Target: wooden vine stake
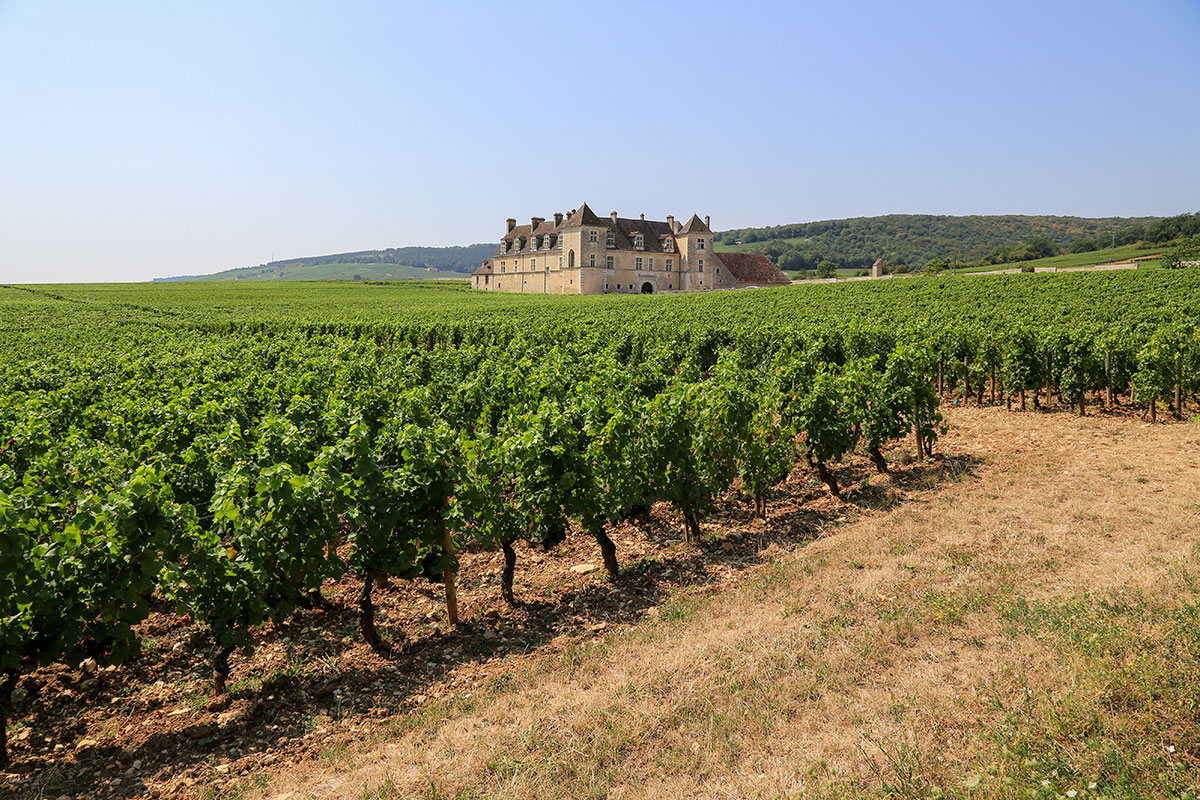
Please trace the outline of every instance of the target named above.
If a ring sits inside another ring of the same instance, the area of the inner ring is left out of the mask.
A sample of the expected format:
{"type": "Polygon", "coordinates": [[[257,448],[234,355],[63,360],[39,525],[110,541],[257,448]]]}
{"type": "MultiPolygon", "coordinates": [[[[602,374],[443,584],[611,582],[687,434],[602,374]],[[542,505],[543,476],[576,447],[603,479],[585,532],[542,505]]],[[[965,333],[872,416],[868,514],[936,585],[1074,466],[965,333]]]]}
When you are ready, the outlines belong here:
{"type": "Polygon", "coordinates": [[[447,560],[443,572],[447,618],[450,625],[457,625],[459,621],[455,580],[457,571],[455,566],[452,533],[447,525],[443,522],[442,546],[447,560]]]}
{"type": "Polygon", "coordinates": [[[1112,356],[1111,351],[1106,351],[1105,356],[1106,392],[1106,408],[1111,411],[1114,406],[1114,402],[1112,380],[1111,372],[1112,366],[1112,356]]]}
{"type": "Polygon", "coordinates": [[[1046,366],[1046,372],[1045,389],[1047,406],[1053,406],[1052,383],[1052,356],[1047,353],[1046,366]]]}
{"type": "Polygon", "coordinates": [[[923,460],[926,455],[919,414],[919,405],[914,401],[914,427],[916,443],[917,456],[918,460],[923,460]]]}
{"type": "Polygon", "coordinates": [[[969,356],[964,356],[963,360],[964,372],[964,384],[962,404],[965,408],[968,404],[971,386],[970,388],[969,356]]]}

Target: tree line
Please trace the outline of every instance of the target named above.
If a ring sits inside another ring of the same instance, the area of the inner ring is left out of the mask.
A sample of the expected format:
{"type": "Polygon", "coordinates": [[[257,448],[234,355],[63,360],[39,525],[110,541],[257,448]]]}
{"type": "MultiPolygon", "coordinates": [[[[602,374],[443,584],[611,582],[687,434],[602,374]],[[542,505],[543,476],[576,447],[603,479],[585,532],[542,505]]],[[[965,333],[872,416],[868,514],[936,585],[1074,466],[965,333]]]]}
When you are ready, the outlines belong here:
{"type": "Polygon", "coordinates": [[[890,269],[901,267],[908,271],[920,270],[932,260],[948,266],[1009,263],[1056,255],[1065,251],[1082,252],[1140,242],[1160,244],[1200,233],[1200,212],[1165,218],[1089,218],[1042,216],[977,216],[897,215],[791,224],[766,228],[733,229],[716,234],[717,241],[725,245],[753,243],[784,271],[816,271],[825,260],[841,268],[868,269],[880,257],[890,269]]]}

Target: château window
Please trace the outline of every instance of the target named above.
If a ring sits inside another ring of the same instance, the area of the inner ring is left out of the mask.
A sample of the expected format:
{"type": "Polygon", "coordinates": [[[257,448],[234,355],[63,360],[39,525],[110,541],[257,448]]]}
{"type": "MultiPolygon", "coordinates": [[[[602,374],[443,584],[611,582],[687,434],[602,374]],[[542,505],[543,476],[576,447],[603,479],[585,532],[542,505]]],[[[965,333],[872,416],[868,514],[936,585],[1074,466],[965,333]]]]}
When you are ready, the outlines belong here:
{"type": "Polygon", "coordinates": [[[611,270],[614,266],[614,256],[606,256],[606,267],[611,270]]]}
{"type": "Polygon", "coordinates": [[[530,262],[530,271],[532,271],[536,270],[536,259],[531,259],[530,262]]]}
{"type": "Polygon", "coordinates": [[[596,266],[595,261],[595,254],[590,254],[589,257],[589,265],[590,267],[594,267],[596,266]]]}
{"type": "Polygon", "coordinates": [[[589,231],[589,243],[598,243],[598,232],[594,230],[589,231]]]}
{"type": "Polygon", "coordinates": [[[606,246],[613,249],[616,245],[615,232],[609,231],[606,235],[606,246]]]}
{"type": "Polygon", "coordinates": [[[674,243],[671,237],[668,236],[663,238],[663,248],[664,252],[673,252],[674,247],[674,243]]]}
{"type": "Polygon", "coordinates": [[[643,265],[643,260],[641,257],[637,257],[635,261],[635,265],[636,269],[642,269],[643,265]]]}
{"type": "Polygon", "coordinates": [[[705,249],[705,240],[702,238],[698,240],[698,249],[702,250],[705,249]]]}
{"type": "Polygon", "coordinates": [[[559,260],[559,269],[561,270],[563,266],[563,259],[560,255],[559,260]]]}
{"type": "Polygon", "coordinates": [[[634,243],[635,249],[641,250],[644,249],[644,236],[640,233],[636,233],[634,243]]]}
{"type": "Polygon", "coordinates": [[[666,271],[670,272],[673,271],[673,259],[669,258],[666,261],[666,271]]]}
{"type": "Polygon", "coordinates": [[[648,268],[651,270],[655,269],[654,268],[654,259],[655,258],[651,257],[648,260],[648,268]]]}
{"type": "Polygon", "coordinates": [[[703,259],[699,259],[698,262],[698,271],[703,271],[704,267],[704,263],[703,259]]]}

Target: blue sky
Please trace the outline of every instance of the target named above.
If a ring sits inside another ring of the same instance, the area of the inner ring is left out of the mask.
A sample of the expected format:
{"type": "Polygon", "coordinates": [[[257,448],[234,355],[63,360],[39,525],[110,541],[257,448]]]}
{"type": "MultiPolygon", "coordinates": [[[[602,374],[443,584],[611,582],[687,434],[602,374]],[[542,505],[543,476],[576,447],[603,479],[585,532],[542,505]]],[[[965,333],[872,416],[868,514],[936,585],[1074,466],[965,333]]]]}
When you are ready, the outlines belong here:
{"type": "Polygon", "coordinates": [[[262,263],[271,259],[392,246],[462,244],[499,238],[505,217],[547,216],[587,201],[599,214],[710,214],[716,229],[887,213],[1161,215],[1200,210],[1200,2],[845,2],[633,3],[161,2],[0,0],[0,280],[9,282],[138,280],[262,263]]]}

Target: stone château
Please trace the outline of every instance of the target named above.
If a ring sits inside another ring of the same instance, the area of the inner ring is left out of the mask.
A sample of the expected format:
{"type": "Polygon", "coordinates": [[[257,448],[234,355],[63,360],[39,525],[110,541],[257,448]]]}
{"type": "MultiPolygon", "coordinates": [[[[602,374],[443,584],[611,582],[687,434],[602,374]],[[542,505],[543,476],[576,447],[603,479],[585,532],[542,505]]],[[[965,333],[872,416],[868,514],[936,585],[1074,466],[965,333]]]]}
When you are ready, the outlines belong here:
{"type": "Polygon", "coordinates": [[[534,216],[528,225],[517,226],[515,218],[506,220],[506,229],[492,257],[473,273],[474,288],[518,293],[565,294],[686,292],[788,283],[788,279],[766,257],[758,254],[716,253],[708,217],[693,216],[682,225],[669,215],[665,221],[620,218],[615,211],[607,218],[598,217],[585,204],[567,214],[555,213],[552,221],[534,216]]]}

